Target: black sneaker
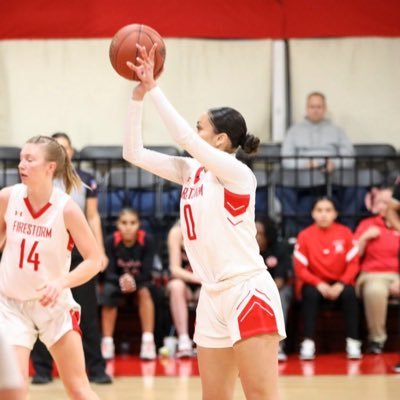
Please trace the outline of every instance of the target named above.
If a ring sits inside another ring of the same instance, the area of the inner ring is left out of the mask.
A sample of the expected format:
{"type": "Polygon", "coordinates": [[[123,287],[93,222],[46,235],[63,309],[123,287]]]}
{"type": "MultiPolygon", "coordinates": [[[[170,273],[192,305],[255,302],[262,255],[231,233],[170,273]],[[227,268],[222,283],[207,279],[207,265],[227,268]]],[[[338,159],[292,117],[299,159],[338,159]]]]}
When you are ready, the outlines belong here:
{"type": "Polygon", "coordinates": [[[112,383],[112,379],[108,374],[104,373],[100,373],[100,374],[93,375],[89,375],[89,380],[91,383],[100,384],[110,384],[112,383]]]}
{"type": "Polygon", "coordinates": [[[53,379],[51,375],[45,375],[35,374],[32,379],[31,382],[33,384],[39,384],[37,385],[47,384],[53,381],[53,379]]]}
{"type": "Polygon", "coordinates": [[[372,341],[368,343],[367,352],[367,353],[372,354],[379,355],[377,354],[382,354],[384,345],[385,344],[381,343],[372,341]]]}
{"type": "Polygon", "coordinates": [[[399,362],[393,367],[393,371],[397,373],[400,373],[400,362],[399,362]]]}

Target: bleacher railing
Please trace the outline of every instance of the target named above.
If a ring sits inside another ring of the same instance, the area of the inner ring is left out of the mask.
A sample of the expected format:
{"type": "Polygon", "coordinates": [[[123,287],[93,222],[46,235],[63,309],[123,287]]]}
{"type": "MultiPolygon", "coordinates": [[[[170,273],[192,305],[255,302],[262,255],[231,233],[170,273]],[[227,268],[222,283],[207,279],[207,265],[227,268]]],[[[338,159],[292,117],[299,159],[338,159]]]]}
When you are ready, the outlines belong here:
{"type": "MultiPolygon", "coordinates": [[[[310,207],[315,198],[324,195],[333,196],[338,206],[340,221],[354,227],[361,218],[368,214],[364,204],[365,195],[372,187],[391,186],[400,172],[400,158],[397,154],[388,156],[360,155],[348,157],[284,157],[274,154],[258,154],[250,157],[239,157],[254,171],[258,184],[256,199],[256,214],[272,216],[280,222],[283,236],[292,236],[297,234],[299,230],[310,223],[310,207]],[[310,161],[315,164],[316,168],[305,168],[310,161]],[[330,170],[330,165],[333,160],[334,168],[330,170]]],[[[76,168],[80,168],[94,175],[98,183],[100,212],[106,228],[112,226],[120,210],[125,207],[137,208],[143,218],[153,223],[162,223],[178,218],[179,210],[180,187],[139,168],[132,166],[121,158],[103,156],[102,158],[78,158],[74,160],[76,168]]],[[[0,158],[0,188],[19,182],[18,159],[0,158]]]]}

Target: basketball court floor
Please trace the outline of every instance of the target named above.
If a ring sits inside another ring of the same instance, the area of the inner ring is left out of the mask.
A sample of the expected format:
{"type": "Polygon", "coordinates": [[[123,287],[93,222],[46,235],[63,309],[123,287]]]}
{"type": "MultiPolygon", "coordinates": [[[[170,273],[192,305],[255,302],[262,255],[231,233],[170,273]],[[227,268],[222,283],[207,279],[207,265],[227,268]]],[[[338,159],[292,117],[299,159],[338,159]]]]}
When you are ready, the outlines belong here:
{"type": "MultiPolygon", "coordinates": [[[[280,363],[280,388],[281,400],[398,400],[400,393],[400,374],[395,374],[392,369],[394,364],[400,361],[399,355],[394,353],[388,353],[381,355],[365,355],[362,360],[348,361],[343,353],[319,355],[314,361],[301,362],[296,355],[290,356],[287,362],[280,363]]],[[[201,388],[196,359],[178,360],[171,358],[161,358],[153,362],[142,362],[137,357],[125,356],[108,363],[107,371],[115,376],[114,385],[92,385],[100,398],[106,400],[201,400],[201,388]]],[[[53,383],[42,386],[30,385],[30,400],[62,400],[67,399],[60,380],[56,377],[53,383]]],[[[245,400],[238,380],[235,393],[235,400],[245,400]]]]}

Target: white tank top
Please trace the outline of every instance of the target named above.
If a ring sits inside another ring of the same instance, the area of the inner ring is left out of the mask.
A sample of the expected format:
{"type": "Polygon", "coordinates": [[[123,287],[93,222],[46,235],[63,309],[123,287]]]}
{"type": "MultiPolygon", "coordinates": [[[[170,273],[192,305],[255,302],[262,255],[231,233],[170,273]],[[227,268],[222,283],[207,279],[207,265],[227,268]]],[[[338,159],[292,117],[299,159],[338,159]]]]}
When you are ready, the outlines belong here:
{"type": "Polygon", "coordinates": [[[36,289],[40,287],[46,282],[57,278],[67,273],[70,269],[71,253],[73,243],[65,226],[63,214],[65,205],[70,198],[66,193],[54,187],[49,201],[39,212],[34,212],[27,197],[27,187],[23,184],[17,184],[12,189],[5,215],[6,229],[6,244],[2,255],[0,267],[0,292],[10,298],[22,301],[36,299],[41,296],[36,289]]]}

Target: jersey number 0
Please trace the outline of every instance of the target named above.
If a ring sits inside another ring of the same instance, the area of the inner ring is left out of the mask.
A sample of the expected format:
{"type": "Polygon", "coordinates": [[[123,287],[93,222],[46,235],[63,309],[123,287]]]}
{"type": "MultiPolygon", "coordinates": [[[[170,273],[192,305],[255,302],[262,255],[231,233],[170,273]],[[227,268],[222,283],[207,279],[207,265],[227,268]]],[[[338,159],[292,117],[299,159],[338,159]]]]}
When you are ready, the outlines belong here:
{"type": "MultiPolygon", "coordinates": [[[[34,271],[38,271],[39,265],[40,263],[39,258],[39,254],[35,251],[37,246],[39,242],[36,240],[33,244],[32,248],[31,248],[27,258],[27,262],[30,263],[34,265],[34,271]]],[[[25,239],[22,239],[20,247],[20,249],[19,268],[23,268],[25,253],[25,239]]]]}
{"type": "Polygon", "coordinates": [[[189,204],[185,204],[183,208],[183,212],[187,233],[188,239],[191,240],[196,240],[197,238],[195,230],[195,226],[191,207],[189,204]]]}

